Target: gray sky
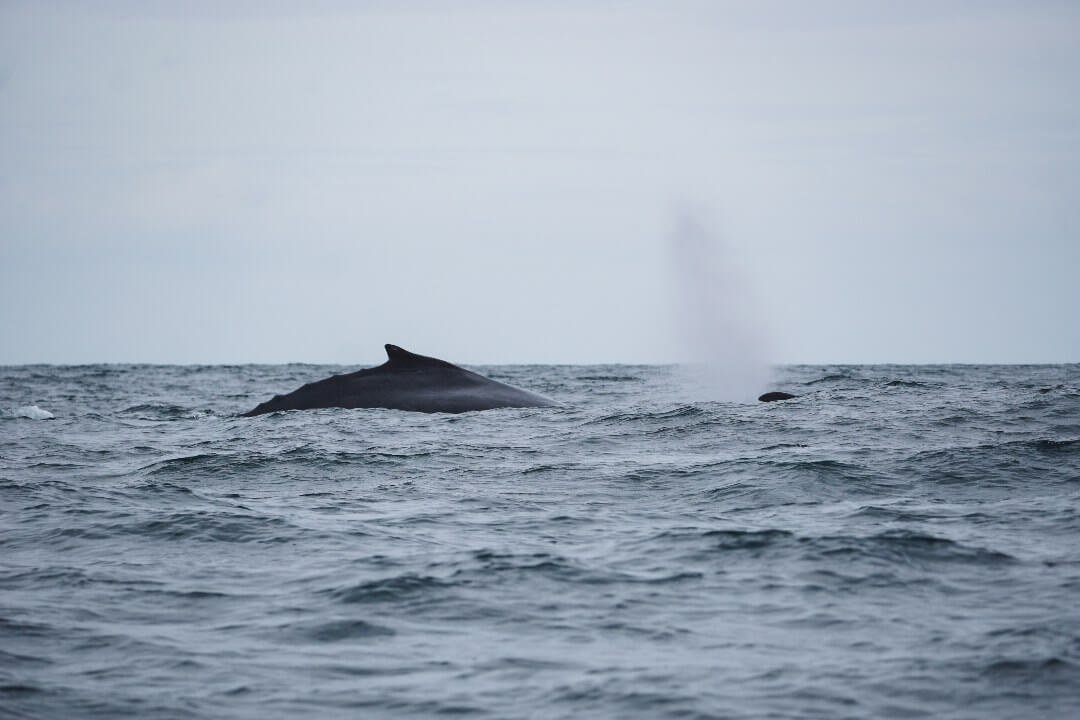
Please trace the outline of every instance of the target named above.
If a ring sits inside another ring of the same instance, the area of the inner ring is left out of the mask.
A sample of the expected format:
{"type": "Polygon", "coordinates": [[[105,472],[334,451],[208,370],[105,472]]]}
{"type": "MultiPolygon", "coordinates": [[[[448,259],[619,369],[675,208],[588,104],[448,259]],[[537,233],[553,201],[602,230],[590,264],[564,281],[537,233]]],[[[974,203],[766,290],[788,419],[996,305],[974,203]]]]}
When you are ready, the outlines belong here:
{"type": "Polygon", "coordinates": [[[0,3],[0,362],[382,362],[385,341],[462,363],[668,362],[689,352],[679,338],[698,333],[778,362],[1080,362],[1080,4],[1073,2],[610,2],[417,2],[217,3],[0,3]],[[707,247],[684,242],[686,224],[707,247]]]}

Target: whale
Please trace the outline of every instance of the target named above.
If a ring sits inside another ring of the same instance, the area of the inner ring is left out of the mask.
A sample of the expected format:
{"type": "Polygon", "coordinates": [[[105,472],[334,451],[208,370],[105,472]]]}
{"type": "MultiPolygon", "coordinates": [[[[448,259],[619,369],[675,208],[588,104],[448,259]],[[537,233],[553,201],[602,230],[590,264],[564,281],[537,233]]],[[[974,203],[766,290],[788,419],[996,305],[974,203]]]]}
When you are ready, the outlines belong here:
{"type": "Polygon", "coordinates": [[[796,396],[789,393],[778,391],[771,391],[759,396],[758,400],[762,402],[770,402],[781,401],[795,398],[796,396]]]}
{"type": "Polygon", "coordinates": [[[242,415],[248,417],[282,411],[327,408],[379,408],[430,413],[456,413],[503,408],[558,407],[559,403],[540,395],[496,381],[439,359],[413,353],[393,344],[386,344],[387,361],[381,365],[346,374],[336,375],[307,384],[287,394],[277,395],[242,415]]]}

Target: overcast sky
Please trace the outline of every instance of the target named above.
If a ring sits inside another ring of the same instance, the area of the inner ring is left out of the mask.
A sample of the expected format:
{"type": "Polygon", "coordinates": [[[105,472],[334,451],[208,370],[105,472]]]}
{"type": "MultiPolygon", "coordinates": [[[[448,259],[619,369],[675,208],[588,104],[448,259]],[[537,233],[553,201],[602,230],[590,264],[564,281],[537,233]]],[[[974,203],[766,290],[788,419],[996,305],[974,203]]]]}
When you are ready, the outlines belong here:
{"type": "Polygon", "coordinates": [[[689,2],[352,2],[278,3],[16,2],[0,2],[0,363],[163,362],[381,362],[386,341],[461,363],[668,362],[686,356],[685,336],[704,333],[731,352],[763,353],[772,363],[1078,362],[1080,349],[1080,3],[951,1],[689,2]]]}

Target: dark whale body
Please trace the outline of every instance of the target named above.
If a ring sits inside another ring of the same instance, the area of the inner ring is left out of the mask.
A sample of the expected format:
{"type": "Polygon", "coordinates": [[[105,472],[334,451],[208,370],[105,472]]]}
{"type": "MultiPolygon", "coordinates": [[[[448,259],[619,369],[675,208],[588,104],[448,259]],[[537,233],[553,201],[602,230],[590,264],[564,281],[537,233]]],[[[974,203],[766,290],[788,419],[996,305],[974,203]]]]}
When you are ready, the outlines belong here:
{"type": "Polygon", "coordinates": [[[796,396],[785,392],[775,391],[771,391],[759,396],[758,400],[762,402],[772,402],[786,400],[795,398],[796,396]]]}
{"type": "Polygon", "coordinates": [[[341,408],[383,408],[409,411],[459,413],[468,411],[516,407],[555,407],[557,403],[545,397],[492,380],[439,359],[414,354],[394,345],[386,344],[388,360],[382,365],[309,383],[290,393],[274,397],[242,415],[248,417],[279,411],[336,407],[341,408]]]}

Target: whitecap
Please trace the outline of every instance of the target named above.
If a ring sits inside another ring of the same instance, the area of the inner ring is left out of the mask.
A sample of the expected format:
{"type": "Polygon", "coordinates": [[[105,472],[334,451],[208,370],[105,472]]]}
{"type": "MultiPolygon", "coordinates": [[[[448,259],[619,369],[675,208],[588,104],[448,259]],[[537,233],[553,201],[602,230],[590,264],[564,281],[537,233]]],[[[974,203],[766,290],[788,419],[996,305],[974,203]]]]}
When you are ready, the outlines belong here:
{"type": "Polygon", "coordinates": [[[11,411],[12,416],[18,418],[25,418],[35,420],[53,419],[56,415],[35,405],[29,405],[16,408],[11,411]]]}

